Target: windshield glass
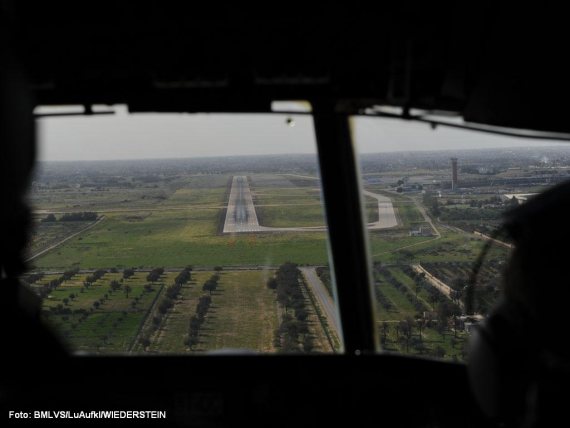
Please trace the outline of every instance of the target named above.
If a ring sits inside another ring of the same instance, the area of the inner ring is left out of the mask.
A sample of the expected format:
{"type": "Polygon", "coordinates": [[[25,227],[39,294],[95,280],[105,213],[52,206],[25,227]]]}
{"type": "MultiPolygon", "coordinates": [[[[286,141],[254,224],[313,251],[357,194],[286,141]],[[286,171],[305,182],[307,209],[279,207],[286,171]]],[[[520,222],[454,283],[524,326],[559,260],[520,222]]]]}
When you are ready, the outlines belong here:
{"type": "Polygon", "coordinates": [[[464,361],[467,355],[467,341],[470,332],[489,312],[501,294],[503,289],[502,274],[512,246],[504,236],[492,238],[502,221],[502,213],[525,202],[539,192],[570,178],[570,148],[568,144],[501,136],[485,133],[441,127],[434,131],[429,125],[400,120],[359,117],[353,119],[353,135],[359,155],[363,196],[371,257],[377,322],[376,329],[383,351],[464,361]],[[493,242],[477,275],[473,302],[475,314],[466,315],[465,304],[466,290],[475,260],[489,240],[493,242]]]}
{"type": "Polygon", "coordinates": [[[306,352],[331,353],[341,351],[341,335],[335,306],[333,275],[320,273],[328,264],[327,239],[311,116],[247,115],[128,114],[119,108],[116,115],[84,117],[46,117],[38,120],[40,159],[30,193],[34,214],[34,228],[28,251],[29,272],[21,278],[43,298],[42,316],[74,351],[86,353],[189,354],[213,351],[277,353],[306,352]]]}

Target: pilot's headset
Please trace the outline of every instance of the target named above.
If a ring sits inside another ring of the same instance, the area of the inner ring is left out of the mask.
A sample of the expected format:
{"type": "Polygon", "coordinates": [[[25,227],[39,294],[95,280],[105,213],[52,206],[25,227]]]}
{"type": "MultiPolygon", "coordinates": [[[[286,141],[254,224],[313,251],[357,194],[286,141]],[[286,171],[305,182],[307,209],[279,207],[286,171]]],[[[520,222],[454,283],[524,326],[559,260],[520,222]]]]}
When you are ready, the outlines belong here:
{"type": "MultiPolygon", "coordinates": [[[[503,225],[493,237],[507,235],[514,246],[503,279],[504,291],[502,299],[471,335],[468,368],[472,390],[483,411],[493,419],[509,426],[533,427],[538,426],[560,426],[556,419],[562,416],[567,419],[567,411],[570,407],[570,300],[570,182],[565,182],[542,193],[506,213],[503,225]]],[[[472,313],[477,273],[493,241],[489,240],[475,264],[466,292],[466,313],[472,313]]]]}

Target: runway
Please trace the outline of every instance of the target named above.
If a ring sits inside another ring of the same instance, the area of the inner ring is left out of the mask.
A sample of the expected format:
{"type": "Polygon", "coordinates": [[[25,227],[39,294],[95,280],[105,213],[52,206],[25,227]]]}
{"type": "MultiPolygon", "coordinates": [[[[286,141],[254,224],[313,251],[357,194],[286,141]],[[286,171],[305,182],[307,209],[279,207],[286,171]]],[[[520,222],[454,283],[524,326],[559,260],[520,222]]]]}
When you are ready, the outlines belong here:
{"type": "Polygon", "coordinates": [[[234,176],[230,193],[224,226],[223,233],[232,233],[255,232],[262,231],[267,229],[260,226],[259,224],[248,181],[246,176],[234,176]]]}
{"type": "MultiPolygon", "coordinates": [[[[294,232],[325,231],[328,229],[324,226],[298,227],[269,227],[260,225],[257,216],[247,176],[233,176],[232,183],[227,208],[223,231],[223,233],[241,233],[264,232],[294,232]]],[[[364,194],[377,200],[378,206],[379,220],[366,226],[370,230],[374,230],[391,228],[398,225],[393,205],[389,197],[367,191],[363,191],[364,194]]]]}

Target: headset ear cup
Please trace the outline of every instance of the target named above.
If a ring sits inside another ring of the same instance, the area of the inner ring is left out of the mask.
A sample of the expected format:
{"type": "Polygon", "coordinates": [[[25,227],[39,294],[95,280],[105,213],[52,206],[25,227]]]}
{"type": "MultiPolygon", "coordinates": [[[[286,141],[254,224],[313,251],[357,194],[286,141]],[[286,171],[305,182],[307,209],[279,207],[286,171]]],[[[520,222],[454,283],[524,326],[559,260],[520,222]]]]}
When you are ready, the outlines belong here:
{"type": "Polygon", "coordinates": [[[473,392],[481,408],[490,417],[498,421],[519,423],[526,415],[527,393],[532,380],[529,361],[532,353],[520,328],[513,320],[511,304],[502,303],[493,312],[472,334],[470,340],[468,368],[469,376],[473,392]]]}
{"type": "Polygon", "coordinates": [[[468,373],[472,391],[478,403],[485,414],[494,419],[498,419],[500,416],[499,404],[500,400],[498,396],[500,383],[498,371],[496,351],[488,339],[487,340],[488,333],[483,331],[487,327],[483,324],[474,329],[471,334],[469,345],[468,373]]]}

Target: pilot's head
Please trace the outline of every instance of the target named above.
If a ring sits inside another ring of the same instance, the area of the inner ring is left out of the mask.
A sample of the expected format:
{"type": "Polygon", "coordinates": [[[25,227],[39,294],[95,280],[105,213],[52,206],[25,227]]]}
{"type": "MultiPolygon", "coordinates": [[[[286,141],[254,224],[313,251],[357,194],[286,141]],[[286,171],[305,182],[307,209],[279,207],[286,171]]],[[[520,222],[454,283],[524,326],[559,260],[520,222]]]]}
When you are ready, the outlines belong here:
{"type": "Polygon", "coordinates": [[[504,276],[504,297],[487,319],[472,336],[469,369],[474,392],[484,411],[494,418],[519,426],[546,426],[562,413],[566,405],[561,405],[570,396],[566,390],[569,378],[570,346],[566,321],[570,306],[570,181],[549,189],[505,214],[504,229],[514,245],[504,276]]]}

